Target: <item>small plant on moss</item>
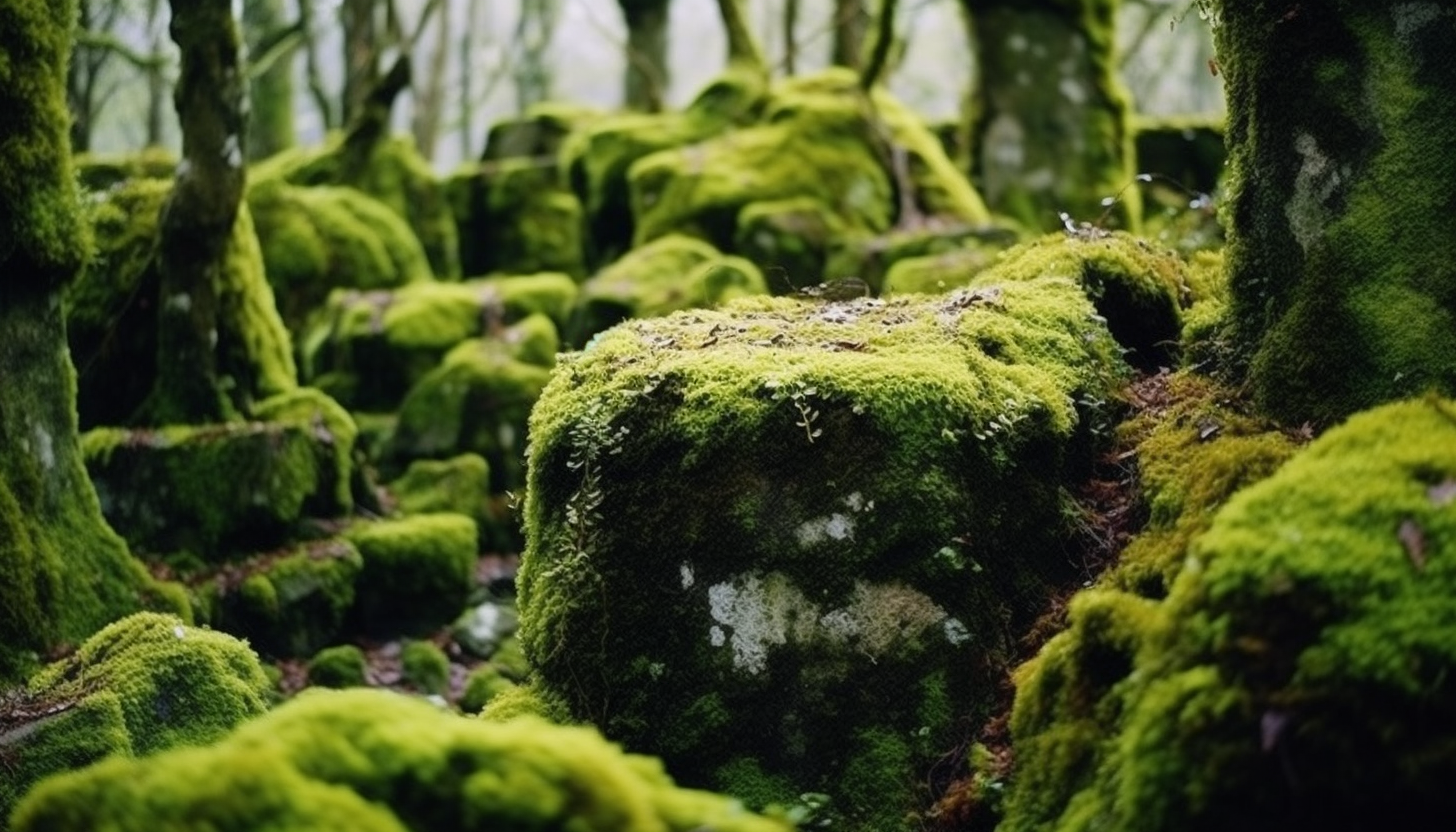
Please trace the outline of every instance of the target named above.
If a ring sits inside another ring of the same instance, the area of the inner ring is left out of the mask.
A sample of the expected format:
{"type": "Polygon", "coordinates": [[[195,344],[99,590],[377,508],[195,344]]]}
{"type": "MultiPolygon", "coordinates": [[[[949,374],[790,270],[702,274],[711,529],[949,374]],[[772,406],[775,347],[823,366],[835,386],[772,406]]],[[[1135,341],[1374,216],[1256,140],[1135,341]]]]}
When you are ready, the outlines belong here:
{"type": "Polygon", "coordinates": [[[776,378],[769,378],[764,383],[774,402],[789,401],[798,414],[796,425],[804,430],[810,444],[822,434],[822,428],[814,426],[821,413],[811,404],[811,398],[818,394],[817,388],[800,379],[787,384],[776,378]]]}
{"type": "Polygon", "coordinates": [[[1004,402],[1006,410],[989,419],[982,430],[973,431],[973,435],[979,440],[985,441],[994,437],[1003,432],[1009,433],[1016,424],[1027,418],[1026,414],[1021,411],[1022,404],[1008,397],[1004,402]]]}
{"type": "Polygon", "coordinates": [[[622,444],[629,431],[624,425],[613,429],[610,425],[611,417],[603,412],[604,408],[600,399],[591,403],[581,417],[568,431],[568,440],[571,450],[567,463],[569,469],[580,472],[581,482],[565,506],[567,524],[572,533],[570,562],[573,568],[581,567],[594,550],[597,528],[603,517],[600,508],[603,498],[600,479],[600,462],[603,457],[618,454],[622,451],[622,444]]]}

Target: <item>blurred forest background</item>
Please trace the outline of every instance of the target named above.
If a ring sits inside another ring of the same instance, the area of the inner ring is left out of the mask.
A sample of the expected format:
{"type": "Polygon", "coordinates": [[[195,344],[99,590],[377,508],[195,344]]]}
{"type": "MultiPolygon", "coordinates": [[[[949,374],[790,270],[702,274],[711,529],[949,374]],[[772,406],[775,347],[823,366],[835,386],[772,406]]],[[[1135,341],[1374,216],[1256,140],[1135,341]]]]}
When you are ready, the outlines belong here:
{"type": "MultiPolygon", "coordinates": [[[[340,128],[371,82],[403,51],[409,51],[414,79],[393,110],[396,130],[412,133],[421,152],[441,173],[481,153],[489,127],[545,99],[561,100],[610,110],[623,107],[632,54],[624,14],[630,0],[325,0],[313,3],[288,0],[234,0],[247,37],[255,100],[261,100],[257,84],[288,87],[292,133],[297,144],[315,145],[329,129],[340,128]]],[[[176,47],[167,34],[168,4],[159,0],[82,0],[79,36],[67,86],[74,120],[72,142],[76,151],[119,152],[154,145],[177,149],[181,143],[171,97],[176,74],[176,47]]],[[[1126,0],[1118,13],[1121,74],[1138,112],[1146,115],[1217,114],[1224,109],[1208,26],[1200,24],[1193,0],[1126,0]]],[[[912,0],[900,4],[897,26],[901,44],[889,85],[899,98],[931,120],[952,120],[975,77],[974,56],[959,0],[912,0]]],[[[811,71],[834,62],[834,50],[866,29],[874,6],[867,0],[746,0],[750,20],[776,74],[811,71]]],[[[726,45],[716,0],[663,0],[667,8],[666,73],[647,82],[649,96],[671,109],[683,105],[725,65],[726,45]]],[[[250,143],[249,155],[261,159],[275,149],[256,139],[250,143]]]]}

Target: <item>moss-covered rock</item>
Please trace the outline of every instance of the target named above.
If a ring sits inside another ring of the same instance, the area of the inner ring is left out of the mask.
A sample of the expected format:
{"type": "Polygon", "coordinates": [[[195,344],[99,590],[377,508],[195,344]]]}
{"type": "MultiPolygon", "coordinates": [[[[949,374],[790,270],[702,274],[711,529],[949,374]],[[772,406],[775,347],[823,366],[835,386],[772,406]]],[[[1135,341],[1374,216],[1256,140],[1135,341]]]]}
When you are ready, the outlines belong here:
{"type": "Polygon", "coordinates": [[[355,598],[355,583],[363,567],[362,556],[352,544],[338,538],[303,543],[281,551],[257,556],[221,569],[199,587],[208,621],[214,627],[247,639],[256,649],[270,656],[288,657],[309,655],[341,637],[355,598]]]}
{"type": "Polygon", "coordinates": [[[711,245],[684,235],[670,235],[635,248],[619,260],[595,274],[582,285],[572,319],[566,331],[568,343],[581,346],[597,334],[626,319],[658,316],[687,308],[715,306],[738,297],[767,294],[769,290],[759,269],[744,258],[723,255],[711,245]]]}
{"type": "Polygon", "coordinates": [[[81,437],[86,463],[107,520],[137,549],[154,554],[187,553],[208,562],[282,545],[303,517],[336,517],[351,510],[348,471],[341,471],[340,444],[353,439],[330,430],[326,421],[305,420],[166,427],[154,430],[94,429],[81,437]]]}
{"type": "Polygon", "coordinates": [[[320,687],[333,688],[364,687],[367,683],[367,661],[362,649],[355,645],[348,644],[329,647],[319,650],[307,663],[307,673],[309,684],[320,687]]]}
{"type": "Polygon", "coordinates": [[[45,783],[29,797],[12,818],[14,832],[64,832],[105,828],[123,832],[205,826],[224,832],[244,832],[270,826],[290,829],[387,831],[468,829],[570,829],[585,832],[684,832],[705,827],[728,832],[787,832],[787,825],[747,813],[734,800],[676,787],[654,759],[626,755],[588,729],[551,726],[534,719],[494,725],[448,713],[415,699],[380,691],[317,691],[303,695],[210,748],[174,752],[144,760],[110,762],[45,783]]]}
{"type": "Polygon", "coordinates": [[[403,645],[400,653],[401,675],[403,680],[423,693],[439,696],[448,692],[451,679],[451,666],[448,656],[437,644],[426,640],[410,640],[403,645]]]}
{"type": "Polygon", "coordinates": [[[733,250],[750,261],[761,265],[769,282],[768,289],[775,294],[786,294],[804,286],[811,286],[835,277],[826,273],[826,262],[830,252],[846,233],[836,214],[810,197],[749,203],[743,207],[736,218],[733,250]]]}
{"type": "Polygon", "coordinates": [[[130,180],[147,179],[171,180],[174,176],[179,161],[174,151],[161,147],[149,147],[137,151],[120,154],[105,154],[87,153],[77,155],[75,159],[76,177],[86,190],[94,192],[104,191],[118,186],[130,180]]]}
{"type": "Polygon", "coordinates": [[[253,216],[263,255],[266,274],[284,322],[294,333],[301,330],[310,313],[324,303],[332,289],[385,290],[432,279],[431,267],[421,244],[403,218],[385,204],[353,188],[325,186],[297,187],[275,178],[254,183],[247,191],[247,203],[253,216]]]}
{"type": "Polygon", "coordinates": [[[585,211],[589,265],[602,265],[618,258],[631,247],[634,236],[632,204],[628,184],[629,169],[635,162],[657,151],[697,143],[738,125],[752,123],[761,112],[767,90],[765,75],[753,67],[732,66],[721,76],[710,83],[683,112],[653,115],[623,114],[589,122],[570,135],[561,148],[562,165],[571,188],[580,201],[585,211]]]}
{"type": "Polygon", "coordinates": [[[887,296],[918,293],[941,293],[968,285],[978,275],[997,262],[997,255],[1003,250],[1000,246],[970,241],[937,253],[904,257],[893,262],[883,274],[881,293],[887,296]]]}
{"type": "MultiPolygon", "coordinates": [[[[158,267],[158,217],[173,188],[171,181],[132,180],[99,195],[92,211],[98,254],[65,293],[67,335],[79,373],[77,405],[82,426],[130,424],[148,417],[140,410],[156,382],[156,369],[160,360],[157,343],[160,278],[158,267]]],[[[237,411],[246,413],[254,401],[292,389],[298,383],[290,338],[278,313],[271,288],[264,276],[264,265],[250,213],[244,208],[238,213],[217,287],[218,327],[215,355],[220,387],[237,411]]]]}
{"type": "Polygon", "coordinates": [[[496,698],[516,688],[516,683],[507,678],[492,664],[483,664],[471,671],[467,678],[458,703],[461,710],[467,713],[479,713],[496,698]]]}
{"type": "Polygon", "coordinates": [[[1456,664],[1450,621],[1456,620],[1456,402],[1428,397],[1359,414],[1311,444],[1267,479],[1241,490],[1186,549],[1186,560],[1162,602],[1103,588],[1073,600],[1070,627],[1018,673],[1018,696],[1011,724],[1017,766],[1003,830],[1113,828],[1139,830],[1300,827],[1345,830],[1370,828],[1394,817],[1443,818],[1455,808],[1449,782],[1456,769],[1456,711],[1443,686],[1456,664]]]}
{"type": "Polygon", "coordinates": [[[478,553],[476,524],[463,514],[435,513],[399,519],[356,523],[345,530],[345,537],[357,547],[363,558],[363,569],[355,585],[355,602],[350,619],[355,630],[371,635],[423,634],[454,620],[464,608],[475,583],[474,572],[478,553]]]}
{"type": "Polygon", "coordinates": [[[1137,115],[1131,119],[1138,171],[1155,176],[1155,181],[1170,181],[1193,193],[1212,193],[1218,188],[1224,172],[1227,153],[1224,141],[1224,118],[1220,116],[1159,116],[1137,115]]]}
{"type": "Polygon", "coordinates": [[[555,159],[548,156],[479,163],[455,174],[450,187],[463,191],[464,208],[456,211],[462,245],[462,268],[466,274],[529,274],[539,272],[564,272],[580,279],[586,274],[583,211],[577,196],[567,187],[555,159]]]}
{"type": "MultiPolygon", "coordinates": [[[[1020,235],[1013,229],[997,226],[970,226],[960,222],[928,220],[918,224],[893,229],[883,234],[845,238],[832,248],[827,263],[828,278],[859,277],[876,292],[945,291],[960,284],[950,283],[943,287],[937,285],[944,277],[925,281],[908,275],[901,279],[903,286],[893,289],[887,282],[889,270],[899,261],[933,255],[954,255],[952,259],[978,257],[973,254],[954,254],[963,250],[993,252],[1007,248],[1019,241],[1020,235]]],[[[969,272],[970,263],[958,271],[969,272]]]]}
{"type": "Polygon", "coordinates": [[[192,627],[173,616],[144,612],[123,619],[94,634],[72,655],[41,670],[24,690],[0,698],[0,756],[6,763],[6,776],[0,779],[0,817],[6,817],[25,791],[43,778],[83,767],[108,756],[143,756],[179,746],[205,745],[266,710],[270,685],[255,654],[244,643],[226,635],[192,627]]]}
{"type": "Polygon", "coordinates": [[[467,515],[481,520],[489,494],[489,466],[486,460],[478,454],[469,453],[443,460],[418,460],[410,464],[402,476],[384,486],[394,498],[399,510],[406,514],[413,514],[443,511],[467,515]]]}
{"type": "Polygon", "coordinates": [[[721,311],[694,311],[625,323],[561,363],[533,413],[525,516],[527,545],[520,572],[521,637],[540,684],[614,739],[659,753],[689,782],[737,790],[748,762],[780,788],[739,793],[791,801],[804,792],[829,793],[836,816],[850,829],[899,828],[926,803],[924,766],[987,713],[1017,627],[1029,620],[1071,568],[1062,552],[1065,507],[1059,483],[1085,466],[1090,426],[1073,402],[1089,393],[1105,396],[1124,370],[1108,334],[1074,280],[1053,276],[941,297],[819,303],[783,298],[746,298],[721,311]]]}
{"type": "Polygon", "coordinates": [[[255,166],[252,177],[259,182],[275,178],[300,186],[338,185],[352,187],[385,204],[406,221],[423,248],[436,277],[447,280],[461,277],[458,236],[446,188],[407,137],[396,137],[375,143],[368,158],[352,164],[343,134],[332,134],[318,147],[286,150],[255,166]]]}
{"type": "Polygon", "coordinates": [[[1287,422],[1329,423],[1364,408],[1434,388],[1456,394],[1456,260],[1451,257],[1450,215],[1456,203],[1456,134],[1447,127],[1456,120],[1456,66],[1444,58],[1455,24],[1449,8],[1429,2],[1356,4],[1322,0],[1303,3],[1289,21],[1273,21],[1262,4],[1217,2],[1221,24],[1214,32],[1228,100],[1229,180],[1225,214],[1229,222],[1227,264],[1241,346],[1252,353],[1251,381],[1260,405],[1287,422]]]}
{"type": "Polygon", "coordinates": [[[423,458],[448,458],[464,453],[477,453],[488,461],[491,494],[519,488],[523,482],[522,461],[526,443],[526,420],[549,375],[559,345],[553,325],[542,315],[525,319],[494,338],[471,339],[458,345],[408,392],[399,406],[399,417],[382,457],[386,470],[423,458]]]}
{"type": "MultiPolygon", "coordinates": [[[[354,410],[384,411],[397,409],[408,391],[439,365],[448,352],[468,340],[489,336],[508,342],[544,335],[539,320],[523,330],[512,326],[532,316],[545,315],[558,329],[567,323],[578,291],[575,282],[563,273],[546,273],[466,281],[462,283],[422,283],[395,291],[335,292],[304,338],[302,345],[304,375],[354,410]]],[[[529,352],[533,359],[551,364],[556,346],[536,345],[529,352]]]]}

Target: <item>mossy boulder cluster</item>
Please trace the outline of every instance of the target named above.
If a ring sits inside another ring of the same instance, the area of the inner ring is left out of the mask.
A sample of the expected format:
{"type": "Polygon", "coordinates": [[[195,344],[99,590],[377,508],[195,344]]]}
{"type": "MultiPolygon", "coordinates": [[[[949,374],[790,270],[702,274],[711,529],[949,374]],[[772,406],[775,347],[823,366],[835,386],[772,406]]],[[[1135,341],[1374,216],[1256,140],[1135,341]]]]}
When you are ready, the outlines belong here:
{"type": "Polygon", "coordinates": [[[795,803],[805,792],[830,795],[830,812],[854,829],[900,828],[930,800],[917,774],[955,741],[960,718],[988,718],[1016,636],[1074,573],[1064,553],[1067,505],[1061,485],[1084,469],[1110,414],[1099,409],[1126,371],[1116,345],[1074,275],[989,282],[938,297],[813,302],[786,298],[744,299],[719,311],[689,311],[622,324],[559,364],[532,415],[526,517],[527,548],[519,578],[523,642],[544,691],[631,748],[658,753],[686,781],[736,794],[756,805],[795,803]]]}

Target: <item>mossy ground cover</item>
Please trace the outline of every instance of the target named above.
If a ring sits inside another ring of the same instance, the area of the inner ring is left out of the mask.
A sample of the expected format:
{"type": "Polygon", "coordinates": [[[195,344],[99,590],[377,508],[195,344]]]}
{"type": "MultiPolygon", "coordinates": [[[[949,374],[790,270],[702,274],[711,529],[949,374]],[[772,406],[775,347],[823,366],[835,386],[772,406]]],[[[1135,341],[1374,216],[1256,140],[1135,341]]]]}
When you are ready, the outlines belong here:
{"type": "Polygon", "coordinates": [[[898,828],[928,800],[917,772],[953,741],[956,718],[985,718],[1011,646],[1008,633],[1025,624],[1070,570],[1061,548],[1065,502],[1059,484],[1085,465],[1086,435],[1099,415],[1077,407],[1084,393],[1106,394],[1123,376],[1119,354],[1077,281],[1050,277],[927,298],[814,302],[783,298],[744,299],[722,311],[690,311],[615,327],[559,366],[534,412],[526,507],[527,548],[520,577],[523,641],[544,689],[630,747],[661,753],[689,781],[767,802],[790,803],[806,792],[830,794],[834,815],[853,828],[898,828]]]}

